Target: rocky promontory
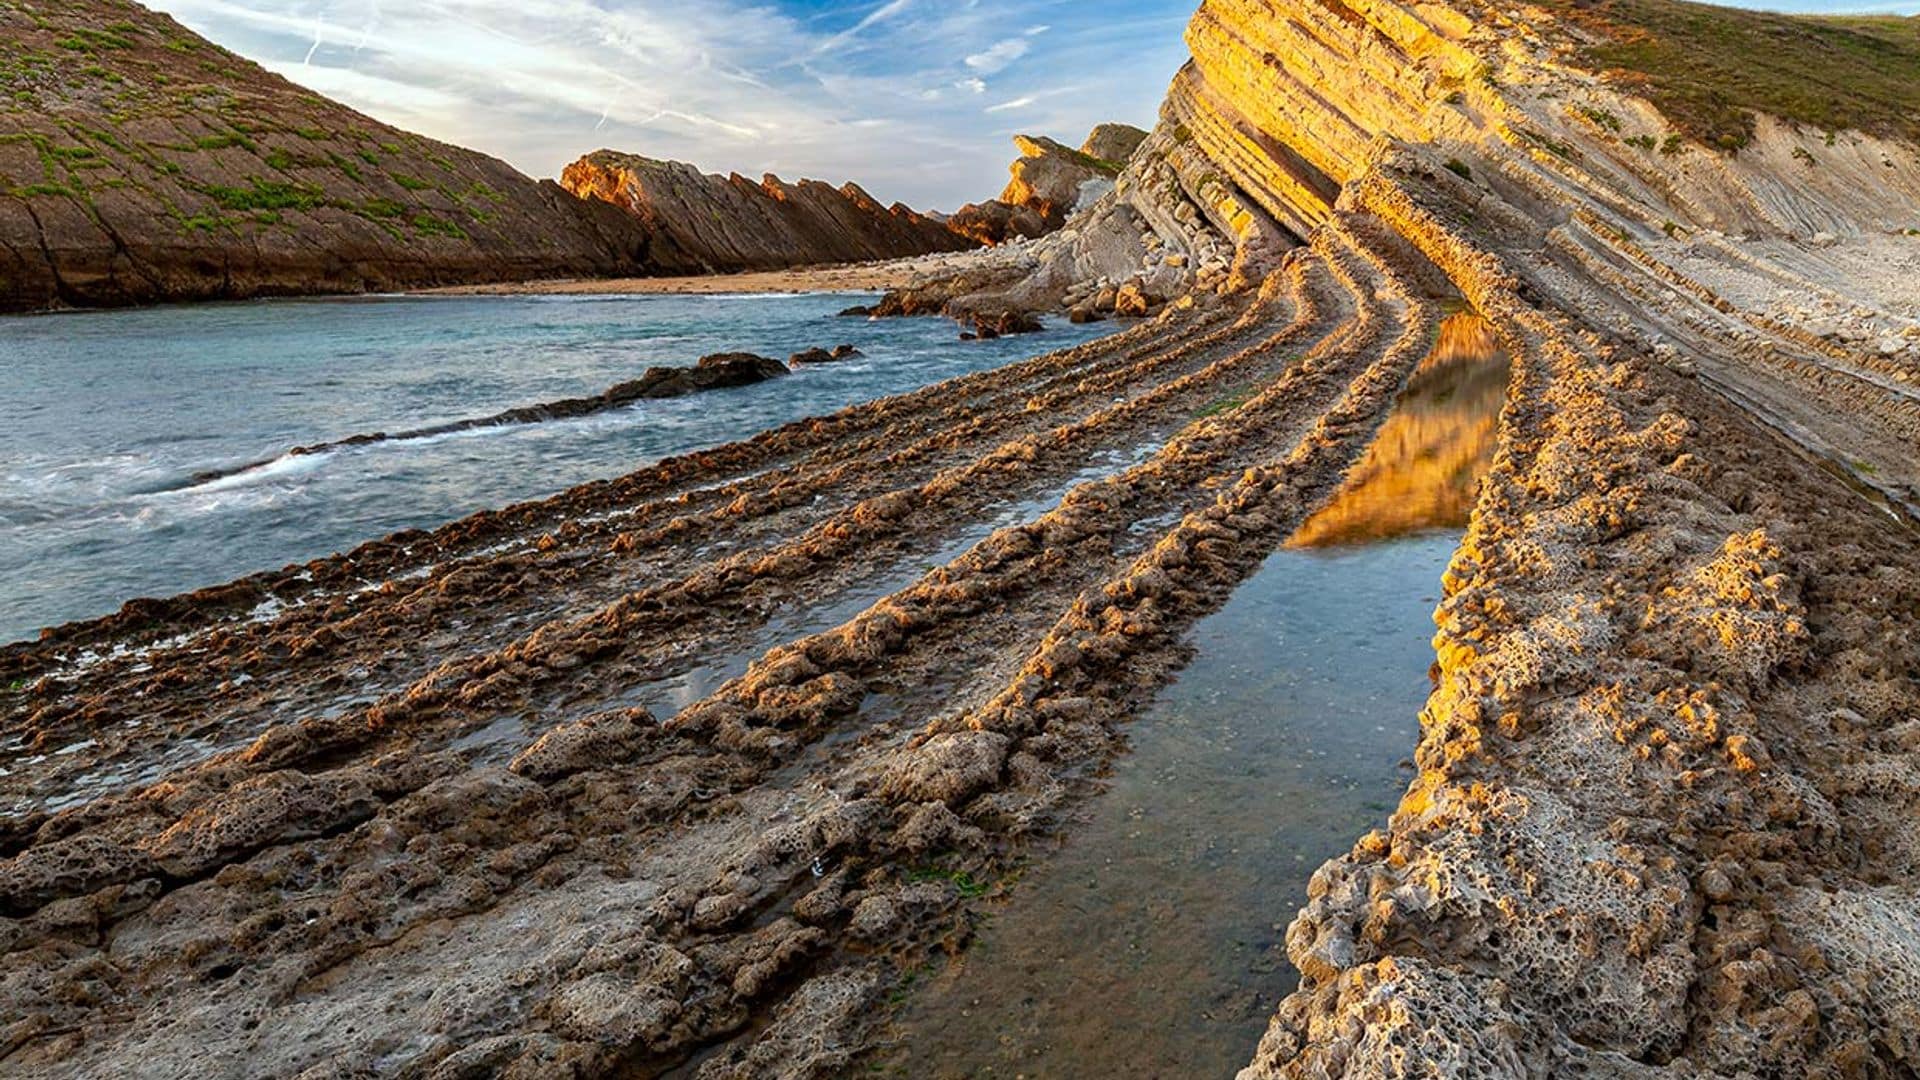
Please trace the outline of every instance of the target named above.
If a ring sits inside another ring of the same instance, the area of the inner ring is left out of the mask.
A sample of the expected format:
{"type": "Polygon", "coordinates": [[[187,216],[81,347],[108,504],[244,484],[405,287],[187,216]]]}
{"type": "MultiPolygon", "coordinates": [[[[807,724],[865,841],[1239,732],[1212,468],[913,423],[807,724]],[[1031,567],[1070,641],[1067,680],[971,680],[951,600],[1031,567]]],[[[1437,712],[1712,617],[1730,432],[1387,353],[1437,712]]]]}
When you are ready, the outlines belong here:
{"type": "Polygon", "coordinates": [[[603,205],[579,200],[550,181],[535,182],[498,159],[398,130],[304,89],[134,3],[78,0],[55,5],[0,4],[0,310],[377,290],[546,277],[636,273],[644,235],[631,219],[603,205]]]}
{"type": "Polygon", "coordinates": [[[1149,133],[1126,124],[1110,123],[1096,126],[1077,151],[1045,136],[1015,135],[1014,143],[1022,155],[1010,165],[1010,181],[998,198],[964,206],[949,218],[949,228],[986,244],[999,244],[1018,237],[1036,238],[1061,228],[1074,209],[1090,205],[1112,188],[1113,182],[1149,133]]]}
{"type": "Polygon", "coordinates": [[[897,203],[885,207],[852,181],[837,187],[812,179],[790,184],[769,173],[757,183],[735,173],[725,177],[704,173],[688,164],[600,149],[566,167],[560,180],[567,190],[584,199],[617,206],[631,214],[645,232],[645,261],[659,272],[706,273],[772,269],[820,263],[871,261],[970,248],[976,243],[952,231],[939,221],[897,203]]]}

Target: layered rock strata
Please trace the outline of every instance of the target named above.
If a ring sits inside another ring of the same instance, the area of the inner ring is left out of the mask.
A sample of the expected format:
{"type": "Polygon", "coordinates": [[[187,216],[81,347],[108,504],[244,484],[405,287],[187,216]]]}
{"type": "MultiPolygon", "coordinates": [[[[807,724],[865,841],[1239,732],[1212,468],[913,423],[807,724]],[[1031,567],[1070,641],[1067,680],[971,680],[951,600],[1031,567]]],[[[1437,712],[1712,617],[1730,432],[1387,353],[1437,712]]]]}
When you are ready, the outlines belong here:
{"type": "Polygon", "coordinates": [[[641,273],[642,232],[624,214],[575,198],[551,182],[535,182],[498,160],[390,128],[284,80],[134,3],[78,0],[72,3],[0,9],[0,310],[372,290],[539,277],[641,273]]]}
{"type": "Polygon", "coordinates": [[[1013,141],[1022,154],[1010,167],[1010,181],[998,198],[962,207],[947,220],[949,228],[988,244],[1000,244],[1016,238],[1033,239],[1059,229],[1074,210],[1092,203],[1112,188],[1112,182],[1148,134],[1125,124],[1110,123],[1096,126],[1078,151],[1045,136],[1017,135],[1013,141]]]}
{"type": "Polygon", "coordinates": [[[98,1076],[165,1060],[194,1075],[395,1070],[430,1076],[594,1074],[820,1077],[858,1072],[889,997],[970,938],[1030,836],[1070,822],[1147,692],[1178,670],[1186,632],[1295,531],[1379,476],[1378,437],[1453,305],[1485,316],[1511,361],[1489,472],[1446,580],[1414,784],[1381,826],[1251,923],[1293,919],[1287,952],[1301,973],[1244,1077],[1909,1075],[1920,1069],[1919,847],[1920,545],[1911,518],[1915,365],[1899,223],[1919,207],[1910,147],[1856,133],[1798,133],[1764,119],[1739,159],[1677,145],[1649,106],[1558,60],[1563,42],[1534,14],[1469,3],[1207,0],[1165,118],[1104,206],[1029,250],[987,252],[971,280],[1001,297],[1083,289],[1102,258],[1213,238],[1213,284],[1102,340],[790,426],[557,495],[69,627],[0,651],[0,730],[9,758],[0,863],[0,1062],[22,1076],[98,1076]]]}
{"type": "Polygon", "coordinates": [[[883,206],[851,181],[838,188],[812,179],[790,184],[770,174],[757,183],[735,174],[725,177],[702,173],[692,165],[600,150],[565,167],[560,183],[580,198],[617,207],[631,215],[646,235],[646,263],[665,272],[704,273],[771,269],[812,264],[872,261],[975,247],[976,242],[903,205],[883,206]]]}

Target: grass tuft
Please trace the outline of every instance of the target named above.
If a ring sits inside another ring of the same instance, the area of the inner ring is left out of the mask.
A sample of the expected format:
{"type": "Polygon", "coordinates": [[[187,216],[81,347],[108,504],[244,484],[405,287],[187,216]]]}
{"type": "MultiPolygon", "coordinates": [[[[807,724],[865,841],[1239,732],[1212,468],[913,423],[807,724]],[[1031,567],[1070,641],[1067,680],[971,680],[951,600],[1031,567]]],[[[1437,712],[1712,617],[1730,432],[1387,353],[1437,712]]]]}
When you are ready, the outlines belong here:
{"type": "Polygon", "coordinates": [[[1749,11],[1678,0],[1541,0],[1543,4],[1597,37],[1576,52],[1581,61],[1652,101],[1686,138],[1733,153],[1752,141],[1758,111],[1827,131],[1850,129],[1920,141],[1920,19],[1885,16],[1801,16],[1749,11]]]}

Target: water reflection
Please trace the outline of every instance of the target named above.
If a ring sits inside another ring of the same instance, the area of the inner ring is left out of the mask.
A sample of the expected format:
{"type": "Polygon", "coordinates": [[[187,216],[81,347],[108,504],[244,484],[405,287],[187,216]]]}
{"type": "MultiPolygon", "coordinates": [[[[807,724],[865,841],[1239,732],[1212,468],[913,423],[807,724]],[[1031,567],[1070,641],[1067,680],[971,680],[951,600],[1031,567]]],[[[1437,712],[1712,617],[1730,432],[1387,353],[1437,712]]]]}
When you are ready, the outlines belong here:
{"type": "Polygon", "coordinates": [[[1486,321],[1474,312],[1460,312],[1443,320],[1435,347],[1416,370],[1371,447],[1333,500],[1307,520],[1287,543],[1292,547],[1309,548],[1376,541],[1433,528],[1462,528],[1469,517],[1479,479],[1492,457],[1497,419],[1509,373],[1509,362],[1486,321]]]}
{"type": "Polygon", "coordinates": [[[1304,898],[1310,872],[1385,818],[1405,786],[1431,659],[1429,638],[1439,582],[1490,454],[1508,367],[1484,321],[1470,314],[1450,317],[1378,436],[1339,493],[1192,635],[1194,661],[1129,728],[1130,751],[1116,763],[1110,787],[1065,831],[1058,850],[1037,853],[964,955],[917,974],[870,1069],[904,1078],[1230,1076],[1248,1060],[1276,1003],[1298,983],[1284,952],[1284,930],[1304,898]]]}

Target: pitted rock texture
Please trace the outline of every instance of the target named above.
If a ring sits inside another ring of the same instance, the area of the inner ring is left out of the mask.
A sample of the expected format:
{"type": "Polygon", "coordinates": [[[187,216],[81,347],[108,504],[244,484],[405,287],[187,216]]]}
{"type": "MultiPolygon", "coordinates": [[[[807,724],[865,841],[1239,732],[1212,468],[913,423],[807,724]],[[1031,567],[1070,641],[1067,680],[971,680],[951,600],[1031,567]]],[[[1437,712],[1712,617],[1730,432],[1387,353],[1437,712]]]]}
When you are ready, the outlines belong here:
{"type": "Polygon", "coordinates": [[[117,0],[74,0],[70,3],[0,7],[0,310],[374,290],[559,276],[640,273],[643,234],[630,219],[604,206],[579,200],[549,181],[537,183],[497,159],[393,129],[288,82],[136,4],[117,0]]]}
{"type": "Polygon", "coordinates": [[[899,203],[885,207],[851,181],[838,188],[813,179],[791,184],[769,174],[756,184],[736,173],[726,177],[702,173],[691,165],[600,149],[565,167],[560,182],[579,198],[619,207],[638,222],[646,237],[646,263],[664,272],[701,273],[770,269],[815,264],[869,261],[972,248],[976,242],[899,203]]]}
{"type": "Polygon", "coordinates": [[[1920,540],[1907,509],[1919,463],[1908,240],[1885,229],[1920,207],[1910,146],[1854,133],[1797,132],[1763,118],[1739,159],[1667,142],[1660,114],[1604,78],[1560,64],[1563,27],[1505,5],[1374,0],[1207,0],[1188,35],[1196,53],[1115,191],[1045,240],[983,252],[961,278],[892,298],[901,307],[1127,293],[1159,314],[1100,341],[800,423],[557,495],[121,613],[0,650],[0,737],[11,750],[0,829],[0,1064],[22,1076],[285,1074],[835,1076],[858,1072],[885,1000],[933,957],[962,948],[1030,836],[1067,826],[1145,695],[1178,670],[1187,632],[1290,535],[1380,472],[1388,414],[1459,303],[1488,318],[1512,364],[1487,476],[1444,584],[1415,781],[1391,817],[1315,875],[1308,896],[1272,898],[1302,980],[1278,1011],[1243,1077],[1909,1076],[1919,1072],[1920,540]]]}

